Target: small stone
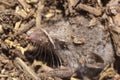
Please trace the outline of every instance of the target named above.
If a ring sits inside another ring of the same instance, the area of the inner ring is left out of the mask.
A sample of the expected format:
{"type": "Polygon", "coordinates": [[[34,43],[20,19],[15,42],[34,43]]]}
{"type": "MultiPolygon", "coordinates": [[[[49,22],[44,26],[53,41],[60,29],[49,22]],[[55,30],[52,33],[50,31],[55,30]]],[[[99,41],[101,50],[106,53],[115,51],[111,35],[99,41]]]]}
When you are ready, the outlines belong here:
{"type": "Polygon", "coordinates": [[[77,44],[81,44],[85,43],[86,39],[85,41],[85,38],[74,38],[73,41],[73,43],[77,44]]]}

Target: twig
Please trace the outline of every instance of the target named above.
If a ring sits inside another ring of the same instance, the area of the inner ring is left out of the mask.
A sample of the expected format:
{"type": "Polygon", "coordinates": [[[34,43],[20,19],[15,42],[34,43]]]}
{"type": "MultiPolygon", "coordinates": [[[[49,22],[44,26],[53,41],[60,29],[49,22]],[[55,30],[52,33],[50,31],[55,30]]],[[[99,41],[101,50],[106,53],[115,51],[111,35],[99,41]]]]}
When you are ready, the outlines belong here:
{"type": "Polygon", "coordinates": [[[41,25],[41,20],[42,16],[41,15],[43,14],[41,14],[44,7],[43,2],[44,1],[39,1],[38,6],[38,8],[36,14],[37,12],[36,17],[36,27],[40,27],[41,25]]]}
{"type": "Polygon", "coordinates": [[[37,74],[29,67],[19,58],[17,57],[15,60],[15,62],[16,66],[24,70],[22,70],[25,74],[26,72],[29,76],[30,77],[34,80],[41,80],[37,75],[36,77],[37,74]]]}
{"type": "Polygon", "coordinates": [[[34,19],[28,22],[28,23],[23,26],[22,26],[19,28],[17,33],[15,34],[18,35],[19,35],[27,31],[35,25],[35,20],[34,19]]]}
{"type": "Polygon", "coordinates": [[[53,40],[49,35],[46,30],[45,30],[41,28],[41,29],[45,34],[48,38],[52,45],[53,45],[54,49],[56,48],[53,40]]]}
{"type": "Polygon", "coordinates": [[[0,77],[8,77],[8,75],[6,75],[0,74],[0,77]]]}
{"type": "Polygon", "coordinates": [[[77,10],[82,9],[90,13],[96,15],[94,16],[98,16],[102,14],[102,13],[101,9],[98,9],[84,4],[80,3],[81,4],[78,4],[76,8],[77,10]]]}
{"type": "Polygon", "coordinates": [[[30,6],[31,5],[29,5],[24,1],[26,0],[18,0],[18,1],[23,7],[25,11],[29,12],[30,10],[29,11],[30,6]]]}
{"type": "Polygon", "coordinates": [[[0,3],[1,5],[1,3],[11,7],[15,5],[13,1],[10,5],[7,1],[1,0],[0,3]]]}

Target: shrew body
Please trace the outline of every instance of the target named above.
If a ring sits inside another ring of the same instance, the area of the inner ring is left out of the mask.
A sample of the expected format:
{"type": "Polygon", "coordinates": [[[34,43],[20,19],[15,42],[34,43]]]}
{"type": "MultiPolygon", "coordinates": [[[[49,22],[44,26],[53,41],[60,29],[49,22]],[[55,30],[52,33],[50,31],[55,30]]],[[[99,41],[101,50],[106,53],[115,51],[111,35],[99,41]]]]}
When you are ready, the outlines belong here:
{"type": "MultiPolygon", "coordinates": [[[[54,54],[49,60],[51,59],[52,61],[53,66],[55,64],[53,63],[58,64],[60,65],[52,71],[48,72],[49,75],[55,77],[59,77],[63,78],[70,77],[75,73],[79,76],[83,78],[83,80],[85,76],[86,77],[93,78],[93,76],[97,76],[98,72],[99,74],[103,68],[104,68],[105,64],[109,63],[106,59],[102,58],[101,54],[102,55],[104,56],[102,53],[98,54],[99,52],[97,53],[91,51],[90,52],[91,48],[96,49],[98,46],[101,50],[100,52],[102,52],[102,44],[100,46],[96,44],[101,41],[102,36],[100,32],[99,34],[97,31],[97,35],[95,32],[97,30],[101,30],[99,29],[93,29],[93,32],[88,30],[85,26],[82,30],[82,27],[77,27],[79,28],[78,30],[76,26],[71,25],[67,22],[63,21],[64,22],[59,22],[57,23],[53,26],[49,26],[41,28],[35,28],[31,30],[27,33],[31,42],[32,42],[40,46],[39,48],[42,48],[43,46],[47,47],[47,48],[43,50],[47,50],[47,54],[53,55],[54,54]],[[85,37],[88,41],[92,41],[89,43],[83,44],[82,46],[80,45],[75,45],[73,42],[74,36],[77,35],[79,39],[79,37],[81,37],[81,35],[85,35],[83,36],[82,37],[85,37]],[[89,34],[96,34],[94,37],[86,35],[87,34],[91,33],[89,34]],[[98,41],[95,41],[96,37],[96,35],[101,37],[100,39],[99,37],[98,41]],[[58,62],[54,61],[57,60],[58,62]],[[92,38],[93,40],[93,41],[91,40],[92,38]],[[60,67],[63,66],[62,68],[60,67]],[[95,47],[96,45],[97,47],[95,47]],[[84,31],[84,34],[83,33],[84,31]],[[86,37],[87,36],[89,37],[86,37]]],[[[104,50],[103,51],[107,51],[109,49],[107,48],[104,50]]],[[[45,53],[40,53],[43,54],[45,53]]],[[[105,56],[106,58],[106,55],[105,56]]]]}
{"type": "Polygon", "coordinates": [[[59,56],[61,64],[66,66],[68,65],[75,66],[75,64],[72,64],[71,65],[72,61],[75,63],[76,63],[78,59],[76,58],[79,58],[79,54],[76,54],[75,51],[76,51],[72,42],[72,37],[73,33],[71,27],[70,29],[69,25],[64,25],[62,26],[55,26],[40,28],[35,28],[31,30],[27,33],[29,37],[29,38],[32,42],[37,44],[41,46],[41,47],[44,46],[49,46],[50,49],[54,49],[53,50],[55,53],[55,55],[59,56]]]}

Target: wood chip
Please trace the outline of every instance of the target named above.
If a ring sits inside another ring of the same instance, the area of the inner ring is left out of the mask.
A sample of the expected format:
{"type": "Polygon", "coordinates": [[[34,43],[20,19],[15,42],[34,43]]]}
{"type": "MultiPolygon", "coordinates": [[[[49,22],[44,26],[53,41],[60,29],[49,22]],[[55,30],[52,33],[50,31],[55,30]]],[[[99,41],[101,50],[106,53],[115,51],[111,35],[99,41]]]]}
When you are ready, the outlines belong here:
{"type": "Polygon", "coordinates": [[[2,25],[0,25],[0,34],[2,34],[4,32],[3,29],[2,25]]]}
{"type": "Polygon", "coordinates": [[[23,9],[22,9],[18,6],[17,5],[15,13],[19,15],[24,18],[28,17],[27,16],[27,12],[23,9]]]}
{"type": "Polygon", "coordinates": [[[45,2],[39,1],[38,6],[38,8],[36,14],[36,27],[40,27],[41,25],[42,12],[42,11],[44,7],[43,3],[45,2]]]}
{"type": "Polygon", "coordinates": [[[22,71],[26,74],[30,76],[28,77],[30,77],[34,80],[41,80],[33,70],[24,63],[24,61],[17,57],[15,60],[15,63],[17,67],[23,69],[22,71]]]}
{"type": "Polygon", "coordinates": [[[26,0],[27,3],[37,3],[39,1],[37,0],[26,0]]]}
{"type": "Polygon", "coordinates": [[[102,13],[101,9],[92,7],[81,3],[77,5],[76,9],[79,10],[81,9],[86,11],[96,16],[100,16],[102,13]]]}
{"type": "Polygon", "coordinates": [[[86,39],[85,41],[85,38],[74,38],[73,41],[73,43],[77,44],[81,44],[85,43],[86,39]]]}
{"type": "Polygon", "coordinates": [[[15,31],[19,29],[21,22],[22,21],[18,21],[17,23],[16,21],[15,28],[14,26],[15,31]]]}
{"type": "Polygon", "coordinates": [[[30,21],[29,22],[22,26],[21,24],[21,26],[18,30],[16,34],[17,35],[23,34],[23,33],[27,31],[35,25],[35,20],[34,19],[30,21]]]}
{"type": "Polygon", "coordinates": [[[26,12],[30,12],[30,5],[29,5],[24,1],[26,0],[18,0],[18,1],[23,7],[26,12]]]}

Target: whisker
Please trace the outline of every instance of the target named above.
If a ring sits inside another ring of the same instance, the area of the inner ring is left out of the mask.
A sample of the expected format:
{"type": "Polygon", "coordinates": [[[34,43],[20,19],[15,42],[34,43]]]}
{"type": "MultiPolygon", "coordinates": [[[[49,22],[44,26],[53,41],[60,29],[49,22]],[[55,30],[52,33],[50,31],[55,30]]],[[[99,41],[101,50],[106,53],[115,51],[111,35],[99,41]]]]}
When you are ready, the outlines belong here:
{"type": "Polygon", "coordinates": [[[34,42],[32,44],[34,47],[36,43],[34,42]]]}
{"type": "MultiPolygon", "coordinates": [[[[52,68],[54,64],[55,66],[54,62],[55,58],[54,60],[54,55],[52,49],[50,49],[50,51],[52,62],[52,68]]],[[[49,45],[49,47],[50,47],[50,46],[49,45]]]]}
{"type": "Polygon", "coordinates": [[[62,64],[62,62],[59,56],[58,55],[59,66],[63,65],[62,64]]]}
{"type": "Polygon", "coordinates": [[[37,46],[35,57],[37,57],[40,53],[40,48],[41,47],[37,46]]]}
{"type": "Polygon", "coordinates": [[[58,67],[59,65],[58,59],[57,55],[53,52],[52,52],[54,56],[55,60],[55,66],[58,67]]]}
{"type": "MultiPolygon", "coordinates": [[[[31,55],[30,53],[31,57],[35,56],[33,55],[36,54],[37,50],[34,50],[32,53],[31,55]]],[[[36,48],[35,46],[34,48],[36,48]]]]}
{"type": "Polygon", "coordinates": [[[40,45],[40,52],[39,57],[41,61],[42,59],[42,55],[44,50],[43,46],[40,45]]]}
{"type": "Polygon", "coordinates": [[[49,43],[45,43],[37,44],[36,42],[32,42],[32,44],[35,48],[36,49],[31,56],[31,57],[36,58],[42,61],[43,61],[43,63],[47,62],[47,66],[48,65],[52,67],[60,67],[62,64],[62,62],[60,58],[56,53],[55,50],[55,46],[54,48],[53,44],[49,43]],[[40,57],[37,57],[38,56],[40,57]]]}
{"type": "Polygon", "coordinates": [[[51,65],[51,54],[49,48],[49,44],[47,44],[47,48],[45,48],[49,51],[47,53],[49,60],[48,58],[48,63],[47,64],[51,65]]]}
{"type": "Polygon", "coordinates": [[[44,61],[43,59],[44,63],[46,61],[47,53],[47,46],[48,46],[47,44],[45,48],[44,46],[44,61]]]}
{"type": "Polygon", "coordinates": [[[54,63],[53,61],[54,65],[54,66],[58,67],[59,65],[58,56],[56,55],[54,50],[55,50],[53,45],[52,44],[51,48],[50,48],[54,58],[54,63]]]}

